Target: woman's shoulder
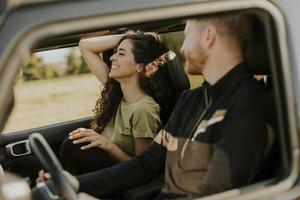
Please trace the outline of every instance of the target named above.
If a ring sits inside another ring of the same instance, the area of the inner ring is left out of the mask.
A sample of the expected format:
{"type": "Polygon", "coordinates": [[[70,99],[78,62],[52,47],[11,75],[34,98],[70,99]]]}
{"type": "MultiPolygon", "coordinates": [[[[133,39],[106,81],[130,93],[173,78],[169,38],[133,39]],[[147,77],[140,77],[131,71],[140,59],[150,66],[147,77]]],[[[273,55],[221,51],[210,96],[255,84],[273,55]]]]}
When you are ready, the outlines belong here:
{"type": "Polygon", "coordinates": [[[129,108],[133,113],[140,112],[155,112],[155,113],[160,111],[160,107],[158,103],[150,96],[146,95],[138,101],[130,104],[129,107],[129,108]]]}
{"type": "Polygon", "coordinates": [[[135,118],[136,119],[142,117],[148,117],[146,116],[153,118],[159,118],[160,108],[160,107],[151,96],[146,96],[144,97],[138,101],[131,103],[126,103],[126,102],[122,100],[121,105],[120,112],[122,112],[122,116],[126,116],[127,119],[131,119],[135,118]]]}
{"type": "Polygon", "coordinates": [[[153,104],[157,104],[158,105],[156,101],[155,102],[154,98],[148,95],[144,96],[139,102],[139,103],[144,104],[151,104],[149,105],[153,104]]]}
{"type": "Polygon", "coordinates": [[[146,96],[142,98],[142,99],[138,101],[135,107],[138,110],[145,110],[151,108],[159,109],[160,107],[158,103],[150,96],[146,95],[146,96]]]}

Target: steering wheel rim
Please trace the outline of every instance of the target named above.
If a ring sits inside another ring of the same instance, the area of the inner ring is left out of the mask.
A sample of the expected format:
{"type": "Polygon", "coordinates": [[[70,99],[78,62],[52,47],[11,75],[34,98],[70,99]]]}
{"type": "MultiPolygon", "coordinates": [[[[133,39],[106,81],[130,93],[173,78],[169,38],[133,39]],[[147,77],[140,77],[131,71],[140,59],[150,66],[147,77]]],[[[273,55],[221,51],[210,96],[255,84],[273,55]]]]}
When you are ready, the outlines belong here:
{"type": "Polygon", "coordinates": [[[29,144],[31,148],[31,149],[34,154],[42,164],[46,170],[50,173],[55,187],[60,195],[67,200],[74,200],[78,199],[77,194],[75,190],[67,179],[62,173],[63,169],[60,163],[54,153],[45,139],[41,134],[37,133],[34,133],[29,136],[29,144]]]}

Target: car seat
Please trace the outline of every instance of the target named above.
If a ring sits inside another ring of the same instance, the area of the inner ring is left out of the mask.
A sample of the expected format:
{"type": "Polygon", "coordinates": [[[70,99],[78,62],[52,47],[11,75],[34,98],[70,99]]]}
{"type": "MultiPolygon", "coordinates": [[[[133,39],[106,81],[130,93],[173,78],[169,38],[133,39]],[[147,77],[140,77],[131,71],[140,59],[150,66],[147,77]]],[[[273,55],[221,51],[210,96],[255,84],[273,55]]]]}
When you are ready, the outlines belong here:
{"type": "MultiPolygon", "coordinates": [[[[267,17],[263,18],[259,18],[258,16],[253,16],[254,33],[245,51],[245,59],[249,67],[251,72],[255,75],[263,75],[262,79],[259,82],[269,89],[271,93],[274,98],[272,79],[270,53],[268,47],[267,40],[267,29],[263,22],[271,23],[267,20],[271,20],[267,17]]],[[[280,174],[280,163],[282,159],[280,153],[280,147],[278,139],[278,125],[277,118],[275,115],[274,119],[270,119],[268,129],[268,145],[267,149],[265,153],[265,163],[262,167],[260,171],[256,176],[252,182],[257,182],[268,179],[276,177],[280,174]]],[[[268,37],[272,38],[269,34],[268,37]]]]}
{"type": "MultiPolygon", "coordinates": [[[[178,99],[183,91],[190,88],[190,83],[188,77],[185,72],[182,64],[177,55],[173,59],[169,60],[166,64],[170,77],[173,86],[172,103],[171,101],[173,108],[176,103],[178,99]]],[[[150,182],[146,184],[122,192],[121,197],[123,199],[137,200],[141,199],[145,200],[147,199],[151,199],[157,195],[162,187],[164,182],[164,174],[161,174],[161,175],[150,182]]],[[[164,116],[161,115],[162,122],[165,123],[169,117],[171,113],[172,112],[167,112],[169,113],[164,113],[164,116]]]]}

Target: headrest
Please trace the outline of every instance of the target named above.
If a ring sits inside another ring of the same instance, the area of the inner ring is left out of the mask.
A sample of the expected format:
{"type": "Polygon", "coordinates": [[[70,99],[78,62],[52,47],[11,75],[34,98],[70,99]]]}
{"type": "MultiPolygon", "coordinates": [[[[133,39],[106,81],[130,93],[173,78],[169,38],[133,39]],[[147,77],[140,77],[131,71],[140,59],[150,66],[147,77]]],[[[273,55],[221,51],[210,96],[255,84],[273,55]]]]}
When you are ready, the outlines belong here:
{"type": "Polygon", "coordinates": [[[176,90],[180,91],[191,88],[190,87],[190,83],[187,75],[184,70],[184,68],[181,61],[179,59],[174,52],[170,51],[174,54],[173,55],[168,61],[166,64],[167,64],[168,70],[172,84],[176,90]]]}
{"type": "Polygon", "coordinates": [[[265,31],[265,29],[262,23],[258,18],[254,18],[253,25],[254,25],[253,30],[253,35],[246,48],[244,56],[245,56],[245,60],[247,63],[249,67],[251,72],[256,75],[266,75],[271,73],[270,62],[270,58],[268,53],[266,36],[265,31]]]}

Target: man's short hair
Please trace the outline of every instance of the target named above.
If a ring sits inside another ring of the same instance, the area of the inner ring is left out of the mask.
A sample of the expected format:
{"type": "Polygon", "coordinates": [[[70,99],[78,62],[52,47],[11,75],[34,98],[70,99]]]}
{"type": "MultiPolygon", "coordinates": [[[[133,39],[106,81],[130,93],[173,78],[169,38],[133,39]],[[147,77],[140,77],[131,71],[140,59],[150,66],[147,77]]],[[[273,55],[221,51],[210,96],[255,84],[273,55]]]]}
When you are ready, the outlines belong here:
{"type": "Polygon", "coordinates": [[[206,16],[199,18],[195,18],[196,22],[201,22],[206,21],[213,24],[214,25],[216,25],[217,33],[225,36],[230,37],[237,42],[237,43],[241,49],[242,53],[244,51],[252,35],[253,29],[252,19],[250,15],[249,14],[235,13],[228,13],[224,14],[219,14],[211,16],[206,16]]]}

